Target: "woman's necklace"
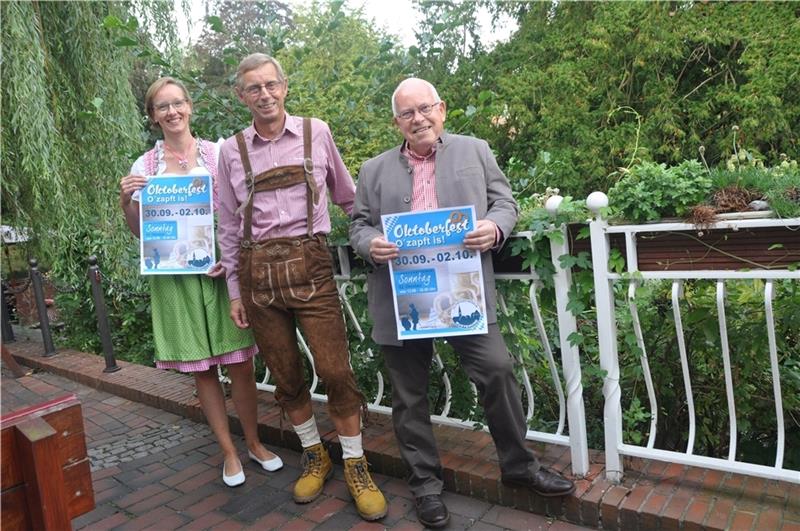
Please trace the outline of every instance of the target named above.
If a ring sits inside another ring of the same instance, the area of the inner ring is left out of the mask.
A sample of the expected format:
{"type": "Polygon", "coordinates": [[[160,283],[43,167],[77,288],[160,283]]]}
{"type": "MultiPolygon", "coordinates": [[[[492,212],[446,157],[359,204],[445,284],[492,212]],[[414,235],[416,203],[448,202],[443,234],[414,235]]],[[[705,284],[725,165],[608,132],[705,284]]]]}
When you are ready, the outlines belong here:
{"type": "Polygon", "coordinates": [[[166,150],[170,152],[177,161],[178,164],[181,169],[186,170],[188,169],[188,155],[192,150],[194,146],[194,140],[192,137],[192,141],[185,154],[180,153],[170,148],[166,141],[164,143],[166,150]]]}

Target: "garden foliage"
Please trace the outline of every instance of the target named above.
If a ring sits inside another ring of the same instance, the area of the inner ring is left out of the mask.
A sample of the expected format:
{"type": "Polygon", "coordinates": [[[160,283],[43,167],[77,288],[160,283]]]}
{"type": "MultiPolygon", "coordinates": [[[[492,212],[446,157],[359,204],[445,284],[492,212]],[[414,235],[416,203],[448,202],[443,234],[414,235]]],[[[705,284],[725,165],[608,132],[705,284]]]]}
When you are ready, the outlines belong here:
{"type": "Polygon", "coordinates": [[[800,139],[800,93],[797,89],[800,60],[800,12],[794,2],[481,2],[423,2],[425,13],[420,31],[420,71],[437,83],[452,108],[477,108],[470,130],[489,140],[503,164],[513,159],[533,162],[541,151],[549,151],[554,161],[562,161],[556,179],[540,181],[538,191],[552,185],[577,198],[596,190],[608,190],[617,178],[616,169],[642,160],[677,165],[685,159],[696,159],[701,144],[712,167],[731,156],[735,124],[741,128],[737,141],[775,163],[782,152],[796,158],[800,139]],[[508,41],[487,52],[471,39],[474,18],[462,12],[474,13],[481,6],[513,15],[520,26],[508,41]],[[492,94],[489,106],[477,102],[484,90],[492,94]]]}
{"type": "MultiPolygon", "coordinates": [[[[179,47],[172,2],[141,0],[134,2],[2,2],[2,223],[30,229],[35,237],[27,251],[46,265],[58,285],[83,285],[77,292],[59,294],[57,302],[68,324],[62,344],[100,351],[85,273],[87,256],[98,255],[119,357],[150,363],[152,347],[146,284],[136,274],[137,244],[126,229],[117,203],[119,179],[159,133],[147,129],[141,108],[146,86],[160,75],[175,75],[187,83],[194,100],[193,132],[207,138],[226,137],[247,125],[250,117],[231,89],[236,63],[247,53],[258,50],[278,57],[289,75],[288,112],[326,120],[353,176],[364,161],[401,141],[391,122],[390,96],[398,81],[413,74],[434,81],[448,107],[447,129],[488,139],[508,177],[523,212],[517,229],[533,231],[532,241],[514,241],[506,252],[519,256],[542,277],[541,297],[551,338],[556,337],[548,239],[561,237],[551,226],[588,217],[582,199],[593,190],[608,191],[614,211],[633,222],[685,215],[696,204],[710,201],[715,190],[734,184],[756,190],[782,215],[798,215],[800,176],[796,170],[800,132],[800,10],[790,2],[419,2],[423,22],[417,30],[417,44],[409,49],[339,1],[314,3],[294,11],[279,1],[243,2],[209,1],[206,27],[196,46],[179,47]],[[513,17],[519,27],[509,40],[489,50],[481,42],[476,13],[482,9],[513,17]],[[556,192],[566,196],[555,218],[540,207],[556,192]]],[[[739,453],[754,461],[769,462],[776,436],[759,285],[743,283],[732,286],[728,300],[737,411],[741,420],[739,453]]],[[[726,455],[727,419],[712,285],[697,282],[686,285],[691,373],[696,385],[695,405],[702,420],[695,454],[726,455]]],[[[669,286],[644,283],[637,292],[649,358],[658,385],[659,447],[683,450],[688,423],[669,306],[669,286]]],[[[499,283],[510,313],[500,318],[511,348],[532,378],[536,405],[532,428],[552,430],[559,408],[530,311],[527,292],[516,283],[499,283]]],[[[581,348],[590,445],[602,447],[602,375],[598,362],[590,257],[584,253],[558,258],[574,270],[569,309],[578,317],[579,331],[572,339],[581,348]]],[[[776,312],[787,438],[787,467],[800,467],[800,321],[798,282],[779,282],[776,312]]],[[[638,351],[619,292],[620,352],[627,442],[641,443],[647,436],[649,416],[638,351]]],[[[382,367],[378,348],[350,327],[354,369],[367,397],[377,388],[375,375],[382,367]]],[[[443,364],[454,372],[451,414],[482,420],[480,407],[447,345],[441,345],[443,364]]],[[[370,336],[363,284],[349,286],[355,315],[370,336]]],[[[333,241],[345,241],[347,220],[335,207],[333,241]]],[[[430,401],[441,407],[444,394],[439,378],[432,378],[430,401]]],[[[622,267],[619,254],[612,256],[612,267],[622,267]]]]}
{"type": "Polygon", "coordinates": [[[111,312],[115,343],[121,352],[135,352],[150,348],[149,304],[135,266],[138,249],[133,245],[118,207],[118,179],[127,173],[134,154],[143,151],[143,124],[127,78],[133,61],[116,46],[102,25],[103,18],[118,12],[123,6],[112,3],[86,2],[4,2],[0,5],[2,21],[2,213],[3,223],[28,228],[33,238],[28,250],[48,270],[58,287],[80,287],[76,292],[58,296],[58,306],[65,317],[68,345],[87,350],[99,351],[100,345],[86,273],[90,254],[97,256],[106,280],[113,280],[113,285],[106,284],[107,303],[111,312]]]}

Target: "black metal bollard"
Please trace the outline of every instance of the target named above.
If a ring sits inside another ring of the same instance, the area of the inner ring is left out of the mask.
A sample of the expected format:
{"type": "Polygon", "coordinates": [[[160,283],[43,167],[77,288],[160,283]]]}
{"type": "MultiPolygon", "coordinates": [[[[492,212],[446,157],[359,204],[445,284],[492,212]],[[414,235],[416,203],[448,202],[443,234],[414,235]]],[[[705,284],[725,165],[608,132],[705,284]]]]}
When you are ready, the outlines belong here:
{"type": "Polygon", "coordinates": [[[110,327],[108,319],[108,315],[101,284],[101,273],[97,263],[97,257],[93,255],[88,258],[89,267],[87,273],[90,280],[93,298],[95,305],[98,323],[98,329],[100,336],[104,354],[106,366],[103,372],[108,373],[119,371],[120,368],[116,363],[111,336],[110,327]]]}
{"type": "Polygon", "coordinates": [[[2,343],[10,343],[15,341],[14,333],[10,321],[8,307],[8,301],[5,280],[2,283],[2,299],[0,302],[0,318],[2,321],[2,343]]]}
{"type": "Polygon", "coordinates": [[[38,268],[38,261],[35,259],[29,259],[31,281],[39,319],[41,332],[45,350],[43,357],[49,357],[55,355],[56,353],[51,334],[48,315],[45,301],[41,274],[38,268]]]}

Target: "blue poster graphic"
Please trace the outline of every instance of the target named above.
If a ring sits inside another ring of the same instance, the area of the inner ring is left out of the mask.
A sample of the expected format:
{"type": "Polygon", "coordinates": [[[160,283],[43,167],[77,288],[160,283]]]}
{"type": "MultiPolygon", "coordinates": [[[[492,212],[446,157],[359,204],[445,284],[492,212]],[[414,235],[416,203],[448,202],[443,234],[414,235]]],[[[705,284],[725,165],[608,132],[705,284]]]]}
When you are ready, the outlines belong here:
{"type": "Polygon", "coordinates": [[[459,207],[381,216],[385,238],[399,247],[399,256],[389,263],[398,335],[399,340],[488,333],[480,252],[467,249],[463,243],[465,236],[475,228],[475,212],[473,206],[459,207]]]}
{"type": "Polygon", "coordinates": [[[148,184],[140,191],[140,274],[145,275],[184,274],[203,274],[216,263],[215,251],[212,184],[210,175],[169,175],[149,177],[148,184]]]}

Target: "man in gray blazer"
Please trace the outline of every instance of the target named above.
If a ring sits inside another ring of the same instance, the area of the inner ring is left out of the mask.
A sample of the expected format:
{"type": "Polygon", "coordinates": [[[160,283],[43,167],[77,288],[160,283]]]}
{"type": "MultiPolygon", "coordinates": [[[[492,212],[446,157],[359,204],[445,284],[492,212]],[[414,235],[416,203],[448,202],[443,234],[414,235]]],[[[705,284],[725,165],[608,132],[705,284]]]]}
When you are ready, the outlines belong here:
{"type": "Polygon", "coordinates": [[[441,466],[431,425],[427,394],[433,348],[432,339],[398,341],[387,262],[399,256],[397,246],[384,238],[380,215],[474,204],[477,220],[475,230],[467,234],[464,241],[466,248],[481,252],[488,322],[488,334],[449,337],[465,371],[477,387],[489,428],[498,452],[503,482],[512,486],[527,488],[543,496],[562,496],[572,493],[575,487],[571,481],[541,467],[538,460],[525,444],[526,423],[512,361],[497,324],[494,276],[490,250],[500,247],[515,225],[518,212],[508,181],[498,166],[486,141],[444,132],[446,106],[431,83],[410,77],[399,84],[392,97],[393,120],[405,139],[402,144],[364,163],[360,171],[350,229],[350,241],[355,251],[375,267],[368,275],[368,303],[373,322],[372,338],[381,346],[393,390],[392,403],[394,428],[402,456],[410,470],[409,486],[416,499],[417,516],[423,525],[442,528],[450,519],[441,497],[443,483],[441,466]]]}

